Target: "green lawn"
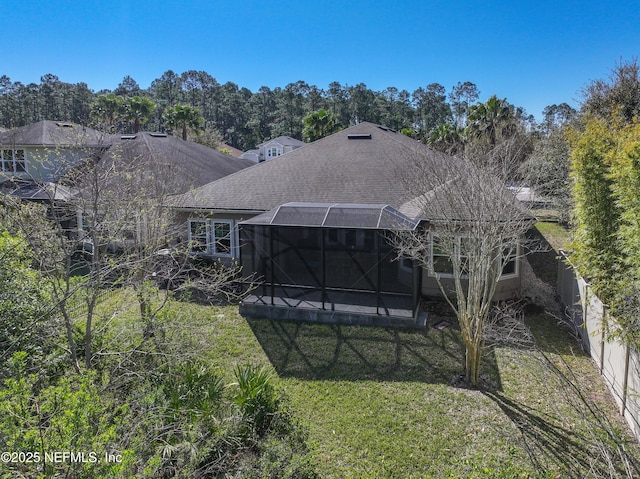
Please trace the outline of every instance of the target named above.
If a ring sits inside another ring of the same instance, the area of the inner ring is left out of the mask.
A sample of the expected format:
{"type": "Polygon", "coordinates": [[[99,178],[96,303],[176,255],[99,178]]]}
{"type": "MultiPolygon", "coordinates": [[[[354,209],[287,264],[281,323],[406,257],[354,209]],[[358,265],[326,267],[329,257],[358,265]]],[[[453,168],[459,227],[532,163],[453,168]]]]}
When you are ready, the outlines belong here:
{"type": "Polygon", "coordinates": [[[557,222],[547,222],[541,221],[536,224],[536,229],[543,235],[546,240],[555,251],[568,248],[570,239],[570,234],[568,230],[557,222]]]}
{"type": "Polygon", "coordinates": [[[171,333],[183,335],[182,342],[230,376],[235,363],[271,364],[278,374],[278,386],[285,392],[296,417],[308,432],[308,445],[321,478],[371,478],[546,477],[600,477],[587,475],[592,463],[604,464],[598,456],[601,445],[599,431],[572,389],[552,366],[570,365],[589,405],[607,411],[606,418],[634,454],[638,452],[590,359],[579,351],[576,340],[548,315],[539,314],[526,319],[542,348],[538,351],[507,345],[493,350],[484,357],[483,391],[457,387],[463,355],[455,322],[441,330],[430,327],[422,331],[277,322],[240,317],[235,306],[208,307],[185,302],[173,302],[169,305],[184,318],[184,325],[171,333]]]}

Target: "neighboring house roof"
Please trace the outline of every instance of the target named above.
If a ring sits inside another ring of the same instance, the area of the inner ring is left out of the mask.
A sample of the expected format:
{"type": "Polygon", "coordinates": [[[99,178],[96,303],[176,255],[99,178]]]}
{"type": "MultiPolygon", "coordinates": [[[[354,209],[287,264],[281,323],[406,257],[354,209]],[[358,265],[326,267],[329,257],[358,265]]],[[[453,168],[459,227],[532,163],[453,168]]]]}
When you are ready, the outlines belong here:
{"type": "Polygon", "coordinates": [[[192,188],[201,186],[256,164],[248,160],[237,158],[200,144],[193,142],[188,142],[176,137],[160,133],[140,132],[136,134],[116,136],[109,150],[103,155],[101,162],[118,169],[119,165],[129,167],[138,165],[144,168],[159,168],[165,166],[172,172],[172,176],[180,178],[180,185],[176,193],[180,193],[192,188]]]}
{"type": "Polygon", "coordinates": [[[533,187],[527,186],[510,186],[509,188],[515,195],[518,200],[523,203],[530,206],[548,206],[554,203],[553,201],[537,193],[533,187]]]}
{"type": "Polygon", "coordinates": [[[254,164],[258,162],[259,154],[259,150],[257,149],[250,149],[240,155],[239,157],[242,158],[251,160],[254,164]]]}
{"type": "Polygon", "coordinates": [[[401,183],[402,178],[415,162],[418,154],[432,155],[437,161],[448,161],[450,157],[425,146],[401,133],[368,122],[364,122],[296,149],[284,155],[256,165],[187,193],[176,198],[175,206],[188,209],[258,211],[266,211],[290,202],[381,204],[398,208],[412,198],[401,183]]]}
{"type": "Polygon", "coordinates": [[[56,121],[44,120],[26,126],[5,131],[0,133],[0,145],[7,146],[62,147],[87,147],[96,148],[105,147],[109,145],[111,141],[111,136],[90,128],[85,127],[74,123],[56,121]]]}
{"type": "Polygon", "coordinates": [[[278,143],[284,146],[300,147],[306,144],[302,141],[288,136],[278,136],[278,137],[271,139],[257,145],[258,147],[266,145],[270,143],[278,143]]]}
{"type": "MultiPolygon", "coordinates": [[[[103,187],[109,187],[127,180],[131,173],[140,173],[135,176],[147,181],[153,177],[159,179],[165,192],[176,194],[201,186],[255,164],[251,161],[231,156],[200,144],[184,141],[179,138],[160,133],[141,132],[136,134],[105,136],[100,132],[69,123],[43,121],[0,134],[0,148],[10,146],[71,149],[78,148],[99,148],[100,157],[90,155],[102,171],[103,187]]],[[[54,200],[69,201],[77,192],[74,188],[79,188],[84,174],[91,174],[80,162],[65,169],[55,183],[32,178],[10,178],[0,183],[3,193],[29,200],[54,200]]]]}

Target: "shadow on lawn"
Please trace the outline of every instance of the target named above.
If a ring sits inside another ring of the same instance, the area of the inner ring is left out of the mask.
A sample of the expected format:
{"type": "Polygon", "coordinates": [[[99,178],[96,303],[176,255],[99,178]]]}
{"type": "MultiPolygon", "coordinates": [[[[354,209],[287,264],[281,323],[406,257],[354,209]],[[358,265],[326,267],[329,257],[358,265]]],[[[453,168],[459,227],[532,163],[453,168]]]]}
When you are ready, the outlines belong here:
{"type": "MultiPolygon", "coordinates": [[[[574,431],[560,426],[545,414],[537,411],[495,392],[485,392],[486,396],[496,403],[505,414],[518,429],[521,434],[525,448],[533,465],[538,472],[560,469],[569,474],[573,469],[572,464],[585,464],[589,456],[589,448],[585,446],[586,441],[574,431]]],[[[580,473],[576,471],[576,475],[567,477],[582,477],[580,473]]]]}
{"type": "MultiPolygon", "coordinates": [[[[451,384],[459,377],[462,369],[464,354],[456,324],[450,324],[444,329],[429,327],[424,330],[407,330],[361,326],[329,325],[247,318],[248,323],[270,361],[280,376],[312,380],[347,380],[402,381],[451,384]]],[[[496,371],[495,358],[492,354],[484,358],[486,370],[496,371]]]]}
{"type": "MultiPolygon", "coordinates": [[[[494,401],[518,429],[522,437],[525,449],[534,468],[545,477],[549,474],[560,474],[564,477],[572,478],[593,477],[637,477],[633,474],[640,473],[636,459],[615,441],[615,435],[605,429],[599,431],[601,424],[594,415],[590,425],[585,429],[576,428],[571,424],[566,424],[561,416],[555,417],[547,412],[536,410],[496,392],[484,392],[485,396],[494,401]]],[[[554,475],[548,477],[561,477],[554,475]]]]}

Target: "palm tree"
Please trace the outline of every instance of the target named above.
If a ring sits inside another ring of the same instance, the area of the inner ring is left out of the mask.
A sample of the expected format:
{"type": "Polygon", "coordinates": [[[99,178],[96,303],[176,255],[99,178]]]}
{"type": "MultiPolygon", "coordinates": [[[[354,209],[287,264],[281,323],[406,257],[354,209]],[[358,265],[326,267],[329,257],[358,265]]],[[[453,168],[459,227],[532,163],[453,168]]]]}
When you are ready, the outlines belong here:
{"type": "Polygon", "coordinates": [[[342,129],[335,114],[328,110],[320,109],[322,110],[311,112],[303,119],[304,124],[303,135],[304,140],[308,142],[312,142],[336,132],[342,129]]]}
{"type": "Polygon", "coordinates": [[[152,113],[155,108],[155,104],[149,99],[136,96],[125,98],[122,105],[122,112],[124,120],[134,123],[133,124],[134,133],[139,133],[141,125],[147,122],[152,113]]]}
{"type": "Polygon", "coordinates": [[[438,150],[451,154],[456,154],[464,150],[465,134],[465,129],[461,128],[454,124],[448,123],[442,123],[432,130],[426,141],[429,145],[438,150]]]}
{"type": "Polygon", "coordinates": [[[502,131],[505,127],[512,123],[514,119],[514,114],[513,107],[504,99],[500,99],[495,94],[484,103],[479,103],[470,107],[467,119],[467,127],[470,133],[478,137],[488,136],[490,146],[495,146],[497,141],[497,134],[502,131]]]}
{"type": "Polygon", "coordinates": [[[194,107],[177,104],[175,106],[167,108],[164,113],[163,116],[166,126],[172,129],[181,129],[182,139],[186,141],[188,130],[192,131],[198,136],[203,130],[204,119],[202,117],[199,109],[194,107]]]}
{"type": "Polygon", "coordinates": [[[100,95],[91,106],[91,115],[98,124],[106,125],[111,134],[115,128],[115,124],[122,109],[122,105],[123,101],[122,97],[111,94],[107,95],[100,95]]]}

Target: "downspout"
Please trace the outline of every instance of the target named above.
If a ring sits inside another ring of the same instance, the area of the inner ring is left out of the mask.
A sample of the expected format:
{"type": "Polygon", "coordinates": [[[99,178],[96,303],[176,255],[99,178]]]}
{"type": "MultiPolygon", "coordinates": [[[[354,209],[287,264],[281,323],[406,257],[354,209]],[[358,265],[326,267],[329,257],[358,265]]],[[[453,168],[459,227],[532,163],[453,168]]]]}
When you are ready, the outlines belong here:
{"type": "Polygon", "coordinates": [[[415,261],[411,260],[412,266],[413,282],[412,280],[413,288],[413,296],[414,318],[417,324],[420,316],[420,309],[419,305],[422,289],[422,282],[423,272],[421,267],[417,266],[415,261]]]}

